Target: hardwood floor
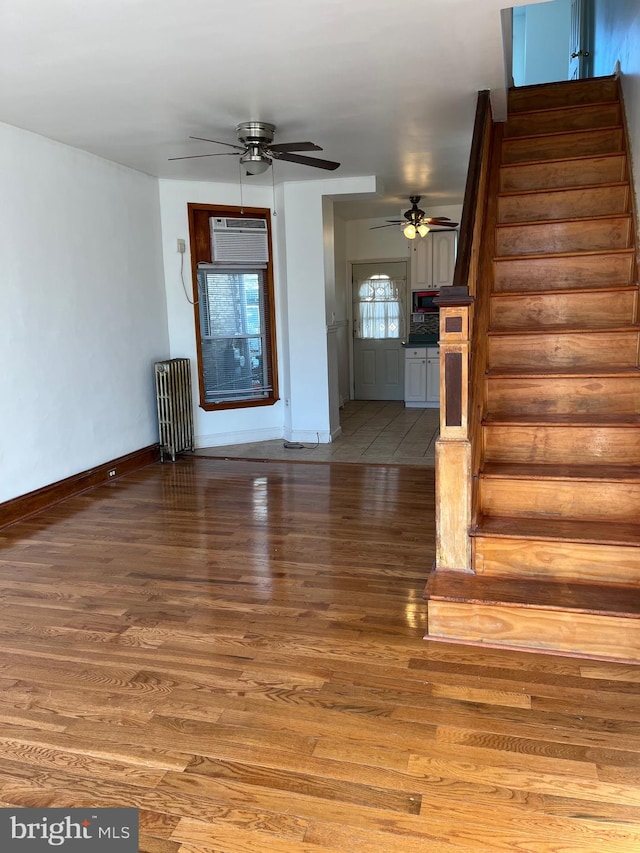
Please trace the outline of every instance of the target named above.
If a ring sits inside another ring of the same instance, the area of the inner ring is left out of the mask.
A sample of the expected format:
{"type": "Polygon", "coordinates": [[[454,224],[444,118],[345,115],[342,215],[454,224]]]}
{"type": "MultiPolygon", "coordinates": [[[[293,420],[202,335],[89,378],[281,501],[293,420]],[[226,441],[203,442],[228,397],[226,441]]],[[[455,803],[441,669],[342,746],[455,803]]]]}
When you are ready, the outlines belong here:
{"type": "Polygon", "coordinates": [[[620,853],[640,849],[640,667],[423,641],[427,608],[421,593],[434,556],[434,472],[428,468],[245,462],[184,458],[174,464],[154,464],[0,532],[0,803],[4,806],[138,806],[143,853],[384,853],[407,850],[432,853],[620,853]]]}

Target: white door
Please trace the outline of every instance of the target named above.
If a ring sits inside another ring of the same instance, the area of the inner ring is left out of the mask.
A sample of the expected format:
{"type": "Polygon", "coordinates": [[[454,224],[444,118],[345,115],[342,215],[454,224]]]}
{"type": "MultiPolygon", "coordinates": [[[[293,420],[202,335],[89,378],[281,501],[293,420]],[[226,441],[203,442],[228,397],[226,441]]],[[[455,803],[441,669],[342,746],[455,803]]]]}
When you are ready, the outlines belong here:
{"type": "Polygon", "coordinates": [[[404,340],[407,320],[407,299],[406,262],[373,262],[352,264],[353,344],[354,394],[356,400],[402,400],[404,396],[404,352],[401,346],[404,340]]]}
{"type": "Polygon", "coordinates": [[[569,70],[568,79],[581,79],[589,76],[591,71],[591,5],[590,0],[571,0],[570,47],[569,70]]]}

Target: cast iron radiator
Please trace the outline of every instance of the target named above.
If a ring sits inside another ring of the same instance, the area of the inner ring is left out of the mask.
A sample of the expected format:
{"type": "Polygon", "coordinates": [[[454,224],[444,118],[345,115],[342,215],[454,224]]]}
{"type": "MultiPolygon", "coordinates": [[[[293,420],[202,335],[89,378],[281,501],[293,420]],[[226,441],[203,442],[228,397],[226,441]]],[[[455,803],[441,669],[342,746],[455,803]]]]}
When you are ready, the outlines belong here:
{"type": "Polygon", "coordinates": [[[155,376],[161,462],[168,454],[175,463],[176,454],[187,450],[194,451],[194,436],[193,413],[191,394],[191,381],[190,360],[186,358],[176,358],[155,363],[155,376]]]}

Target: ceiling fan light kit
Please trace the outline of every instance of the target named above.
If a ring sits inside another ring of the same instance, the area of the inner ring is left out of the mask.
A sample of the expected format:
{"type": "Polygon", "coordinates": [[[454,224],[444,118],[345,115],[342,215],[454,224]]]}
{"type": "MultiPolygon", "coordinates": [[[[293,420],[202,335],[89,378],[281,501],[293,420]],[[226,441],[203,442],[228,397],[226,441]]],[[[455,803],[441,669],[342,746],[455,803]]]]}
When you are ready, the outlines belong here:
{"type": "Polygon", "coordinates": [[[406,238],[413,240],[417,236],[424,237],[428,234],[432,227],[441,228],[454,228],[458,226],[458,222],[453,222],[447,217],[427,217],[424,211],[417,207],[420,200],[420,196],[411,196],[409,200],[413,206],[403,214],[404,220],[388,220],[385,225],[372,226],[370,230],[398,225],[403,225],[403,233],[406,238]]]}

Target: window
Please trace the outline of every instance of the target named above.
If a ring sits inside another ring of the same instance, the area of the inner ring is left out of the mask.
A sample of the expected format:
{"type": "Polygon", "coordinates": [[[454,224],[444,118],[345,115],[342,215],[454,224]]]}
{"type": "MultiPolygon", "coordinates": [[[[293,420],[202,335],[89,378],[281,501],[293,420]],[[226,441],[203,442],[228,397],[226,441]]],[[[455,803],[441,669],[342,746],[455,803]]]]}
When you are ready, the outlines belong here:
{"type": "Polygon", "coordinates": [[[273,281],[271,260],[269,211],[263,209],[235,208],[189,204],[189,212],[194,280],[194,294],[200,392],[200,405],[206,410],[274,404],[278,399],[273,300],[273,281]],[[210,219],[214,217],[233,217],[235,223],[243,217],[266,220],[269,258],[266,262],[212,263],[210,219]]]}
{"type": "Polygon", "coordinates": [[[404,279],[392,280],[388,275],[376,274],[358,284],[354,291],[354,317],[356,321],[356,334],[359,339],[379,339],[400,338],[404,333],[404,293],[406,286],[404,279]]]}

